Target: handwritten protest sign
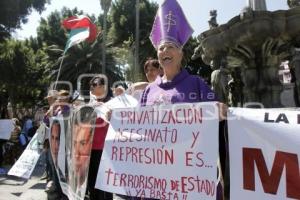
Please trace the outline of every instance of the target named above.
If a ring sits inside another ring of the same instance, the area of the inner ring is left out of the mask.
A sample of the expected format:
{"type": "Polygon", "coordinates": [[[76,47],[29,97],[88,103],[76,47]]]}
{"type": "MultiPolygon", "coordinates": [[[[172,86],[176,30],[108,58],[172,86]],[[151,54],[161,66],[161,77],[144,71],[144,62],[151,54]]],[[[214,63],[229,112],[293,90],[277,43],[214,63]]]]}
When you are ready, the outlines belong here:
{"type": "Polygon", "coordinates": [[[33,137],[20,157],[10,170],[9,169],[8,175],[11,175],[23,178],[25,179],[29,179],[42,152],[42,148],[43,148],[41,144],[43,144],[46,132],[46,128],[44,124],[42,124],[38,129],[33,137]]]}
{"type": "Polygon", "coordinates": [[[217,171],[218,145],[218,114],[215,103],[200,103],[198,104],[178,104],[126,109],[118,109],[113,111],[111,122],[106,139],[96,183],[96,188],[107,191],[126,195],[162,199],[216,199],[217,171]]]}
{"type": "Polygon", "coordinates": [[[13,120],[9,119],[3,119],[1,120],[0,121],[0,139],[4,139],[7,140],[11,137],[11,133],[13,130],[14,129],[13,120]]]}
{"type": "Polygon", "coordinates": [[[276,109],[250,109],[232,108],[229,113],[229,140],[230,162],[230,199],[235,200],[251,200],[255,199],[264,200],[300,199],[300,185],[299,162],[300,150],[299,146],[300,142],[300,112],[276,109]]]}

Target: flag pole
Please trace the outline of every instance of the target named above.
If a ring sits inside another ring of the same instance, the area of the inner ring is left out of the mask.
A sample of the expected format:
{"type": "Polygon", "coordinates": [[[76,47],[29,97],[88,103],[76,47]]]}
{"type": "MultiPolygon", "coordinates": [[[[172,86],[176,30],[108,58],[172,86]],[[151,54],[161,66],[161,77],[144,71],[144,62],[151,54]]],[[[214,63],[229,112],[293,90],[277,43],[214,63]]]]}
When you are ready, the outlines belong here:
{"type": "Polygon", "coordinates": [[[54,86],[54,90],[56,90],[57,83],[60,75],[62,65],[65,55],[65,50],[63,54],[62,56],[63,56],[61,61],[60,64],[57,76],[54,86]]]}

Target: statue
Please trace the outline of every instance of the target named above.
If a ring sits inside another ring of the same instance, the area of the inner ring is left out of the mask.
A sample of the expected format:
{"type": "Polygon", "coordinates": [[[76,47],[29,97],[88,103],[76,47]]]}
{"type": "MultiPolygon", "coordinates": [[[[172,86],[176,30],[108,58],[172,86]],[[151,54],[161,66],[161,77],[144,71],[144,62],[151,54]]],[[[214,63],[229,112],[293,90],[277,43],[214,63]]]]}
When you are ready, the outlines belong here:
{"type": "Polygon", "coordinates": [[[243,92],[240,92],[244,90],[243,89],[244,83],[243,85],[241,74],[241,68],[239,67],[234,67],[231,71],[230,73],[231,79],[228,83],[229,94],[228,99],[228,104],[231,106],[235,107],[242,106],[244,101],[243,92]]]}
{"type": "Polygon", "coordinates": [[[219,100],[220,101],[224,103],[228,103],[228,70],[226,67],[227,63],[225,58],[221,58],[223,59],[215,59],[211,61],[211,66],[212,70],[214,70],[211,74],[211,83],[212,89],[216,94],[219,100]]]}
{"type": "Polygon", "coordinates": [[[300,5],[300,0],[287,0],[287,5],[288,3],[289,8],[294,8],[300,5]]]}
{"type": "MultiPolygon", "coordinates": [[[[252,103],[251,107],[263,106],[267,108],[273,108],[286,106],[282,102],[281,98],[284,87],[279,78],[279,67],[282,61],[289,60],[294,84],[295,84],[295,102],[300,101],[300,27],[298,26],[300,18],[300,10],[298,6],[297,8],[277,11],[254,11],[249,8],[244,10],[243,16],[235,16],[225,24],[201,33],[198,37],[198,45],[194,52],[193,58],[201,57],[203,62],[208,65],[217,65],[211,61],[217,59],[221,56],[227,58],[227,65],[226,70],[230,71],[232,78],[229,82],[229,101],[233,105],[240,103],[248,106],[252,103]],[[296,48],[294,47],[299,47],[293,54],[290,50],[296,48]]],[[[213,87],[216,88],[221,70],[217,68],[218,71],[213,72],[213,87]]],[[[220,91],[224,93],[221,86],[220,91]]],[[[297,1],[300,5],[300,0],[297,1]]]]}
{"type": "Polygon", "coordinates": [[[210,29],[212,29],[218,27],[218,24],[216,19],[217,15],[217,10],[211,10],[210,13],[210,20],[208,21],[210,29]]]}
{"type": "Polygon", "coordinates": [[[192,60],[196,60],[197,58],[201,58],[203,62],[207,64],[208,65],[210,65],[210,59],[205,56],[204,49],[202,47],[202,43],[205,38],[206,37],[204,33],[201,33],[197,38],[197,40],[199,44],[194,50],[194,52],[192,56],[192,60]]]}
{"type": "Polygon", "coordinates": [[[292,52],[293,54],[293,58],[290,67],[291,72],[293,76],[293,82],[295,82],[295,100],[296,104],[299,104],[296,106],[299,106],[300,100],[300,48],[294,48],[292,52]]]}

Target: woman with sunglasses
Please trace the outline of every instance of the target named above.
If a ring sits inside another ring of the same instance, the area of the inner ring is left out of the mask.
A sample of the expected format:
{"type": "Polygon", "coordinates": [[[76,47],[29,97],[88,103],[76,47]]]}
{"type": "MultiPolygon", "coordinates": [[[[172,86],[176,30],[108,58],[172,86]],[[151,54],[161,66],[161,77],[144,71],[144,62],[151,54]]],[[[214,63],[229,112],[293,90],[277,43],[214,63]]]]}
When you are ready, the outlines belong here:
{"type": "MultiPolygon", "coordinates": [[[[100,162],[105,139],[108,128],[108,123],[100,118],[96,118],[96,126],[94,130],[93,142],[92,147],[90,158],[89,174],[88,175],[87,192],[90,200],[102,199],[105,200],[112,200],[113,198],[112,194],[95,188],[95,184],[98,170],[100,162]]],[[[108,94],[108,82],[106,76],[97,75],[93,77],[90,81],[90,100],[89,105],[100,105],[106,102],[111,98],[108,94]]]]}

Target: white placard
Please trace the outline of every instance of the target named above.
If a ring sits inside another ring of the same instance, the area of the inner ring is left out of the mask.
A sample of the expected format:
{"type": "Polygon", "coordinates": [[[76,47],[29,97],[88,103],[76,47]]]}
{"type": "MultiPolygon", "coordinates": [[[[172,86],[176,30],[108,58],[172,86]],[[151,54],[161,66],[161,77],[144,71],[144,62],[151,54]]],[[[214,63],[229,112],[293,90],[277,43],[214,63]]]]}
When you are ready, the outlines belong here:
{"type": "Polygon", "coordinates": [[[114,193],[157,199],[186,199],[190,200],[201,199],[216,199],[217,171],[218,145],[218,126],[219,122],[218,117],[216,103],[181,104],[125,109],[118,109],[113,111],[111,123],[106,139],[96,183],[96,188],[114,193]]]}
{"type": "Polygon", "coordinates": [[[105,103],[106,106],[111,109],[120,108],[136,107],[138,105],[138,101],[133,97],[130,95],[123,93],[125,94],[120,95],[115,97],[109,101],[105,103]]]}
{"type": "Polygon", "coordinates": [[[4,119],[0,120],[0,139],[2,139],[9,140],[11,136],[11,134],[14,128],[13,120],[9,119],[4,119]]]}
{"type": "MultiPolygon", "coordinates": [[[[126,108],[135,107],[138,105],[138,101],[133,97],[131,95],[125,94],[121,94],[123,95],[119,95],[113,98],[107,102],[105,103],[99,103],[99,105],[97,106],[95,108],[95,112],[97,113],[97,117],[100,118],[105,119],[103,120],[109,121],[107,118],[107,113],[111,110],[118,108],[126,108]]],[[[97,105],[97,102],[96,104],[97,105]]]]}

